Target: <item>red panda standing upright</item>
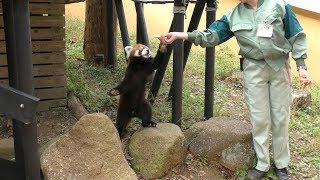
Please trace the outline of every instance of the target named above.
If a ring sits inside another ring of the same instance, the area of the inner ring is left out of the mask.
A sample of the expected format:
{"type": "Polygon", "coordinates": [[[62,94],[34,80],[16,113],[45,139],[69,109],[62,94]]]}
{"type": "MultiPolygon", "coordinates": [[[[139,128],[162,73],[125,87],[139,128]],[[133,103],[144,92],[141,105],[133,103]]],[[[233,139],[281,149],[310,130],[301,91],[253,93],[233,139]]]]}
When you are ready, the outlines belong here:
{"type": "MultiPolygon", "coordinates": [[[[136,45],[124,47],[127,55],[128,65],[127,66],[124,79],[119,83],[119,85],[111,89],[107,95],[114,96],[120,95],[118,106],[116,125],[120,137],[123,137],[126,127],[130,121],[133,117],[137,117],[141,119],[143,127],[156,127],[157,124],[151,120],[152,118],[152,111],[151,106],[145,97],[145,91],[146,85],[152,74],[154,70],[160,66],[159,56],[163,53],[157,53],[157,57],[153,58],[150,49],[146,46],[142,44],[134,44],[136,45]]],[[[160,48],[160,51],[165,51],[165,48],[160,48]]]]}

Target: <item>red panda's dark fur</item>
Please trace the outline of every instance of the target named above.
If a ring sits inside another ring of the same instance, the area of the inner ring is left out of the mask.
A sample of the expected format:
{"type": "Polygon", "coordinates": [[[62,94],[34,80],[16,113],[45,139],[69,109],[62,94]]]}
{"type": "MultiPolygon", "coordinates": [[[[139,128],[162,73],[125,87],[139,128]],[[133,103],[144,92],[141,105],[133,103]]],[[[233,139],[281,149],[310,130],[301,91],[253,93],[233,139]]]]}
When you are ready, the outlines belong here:
{"type": "Polygon", "coordinates": [[[155,127],[156,123],[152,121],[152,111],[151,107],[149,103],[145,97],[145,91],[146,85],[150,77],[155,69],[157,69],[160,64],[159,62],[155,63],[153,59],[159,59],[158,57],[154,58],[152,57],[149,48],[144,45],[140,44],[136,44],[131,47],[126,47],[125,49],[127,53],[128,66],[127,66],[124,78],[119,84],[107,93],[112,96],[120,95],[117,114],[116,127],[119,133],[120,137],[123,137],[126,127],[130,121],[133,117],[137,117],[141,119],[143,127],[155,127]],[[150,55],[149,57],[146,56],[150,55]]]}

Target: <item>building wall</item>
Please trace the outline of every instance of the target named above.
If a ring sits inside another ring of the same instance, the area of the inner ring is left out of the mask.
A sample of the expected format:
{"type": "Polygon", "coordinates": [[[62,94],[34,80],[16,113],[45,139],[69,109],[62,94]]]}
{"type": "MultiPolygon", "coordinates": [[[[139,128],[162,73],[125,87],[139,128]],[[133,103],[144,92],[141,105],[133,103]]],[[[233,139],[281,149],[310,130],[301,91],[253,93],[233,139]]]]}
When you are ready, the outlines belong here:
{"type": "MultiPolygon", "coordinates": [[[[311,78],[318,83],[320,83],[320,73],[319,69],[320,67],[320,12],[315,12],[307,11],[303,9],[297,7],[293,7],[298,19],[300,23],[307,35],[308,57],[306,61],[308,68],[309,73],[311,74],[311,78]]],[[[320,7],[320,1],[318,1],[318,7],[320,7]]]]}

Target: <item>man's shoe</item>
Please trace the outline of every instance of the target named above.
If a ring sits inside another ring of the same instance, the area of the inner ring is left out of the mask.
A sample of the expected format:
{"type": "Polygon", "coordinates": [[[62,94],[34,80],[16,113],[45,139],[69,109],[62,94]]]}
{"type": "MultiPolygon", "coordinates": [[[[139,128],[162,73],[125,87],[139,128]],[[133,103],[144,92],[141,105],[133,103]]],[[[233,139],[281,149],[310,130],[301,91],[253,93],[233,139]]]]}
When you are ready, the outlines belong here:
{"type": "Polygon", "coordinates": [[[261,171],[257,169],[253,168],[255,169],[251,169],[248,171],[248,175],[247,175],[250,180],[258,180],[262,179],[262,177],[268,172],[261,171]]]}
{"type": "Polygon", "coordinates": [[[275,168],[276,176],[277,176],[279,180],[288,180],[289,179],[288,174],[288,172],[286,168],[279,169],[275,168]]]}

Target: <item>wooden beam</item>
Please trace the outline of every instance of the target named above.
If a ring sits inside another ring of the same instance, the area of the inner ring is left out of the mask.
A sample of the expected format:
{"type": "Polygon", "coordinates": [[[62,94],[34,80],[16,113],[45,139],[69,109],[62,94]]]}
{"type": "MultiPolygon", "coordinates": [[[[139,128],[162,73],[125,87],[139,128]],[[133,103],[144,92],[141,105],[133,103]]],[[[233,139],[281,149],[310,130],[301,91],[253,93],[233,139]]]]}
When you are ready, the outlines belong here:
{"type": "MultiPolygon", "coordinates": [[[[51,53],[36,53],[32,54],[32,61],[34,65],[39,64],[58,64],[65,63],[66,59],[66,55],[65,52],[53,52],[51,53]]],[[[0,66],[6,66],[7,64],[7,58],[6,54],[0,54],[0,66]]]]}
{"type": "MultiPolygon", "coordinates": [[[[63,4],[52,4],[40,3],[34,4],[36,3],[30,3],[29,6],[30,14],[33,15],[40,15],[44,14],[55,15],[64,15],[65,13],[65,5],[63,4]]],[[[2,13],[2,5],[0,5],[0,13],[2,13]]]]}
{"type": "MultiPolygon", "coordinates": [[[[65,27],[65,17],[63,16],[31,16],[30,18],[30,22],[31,28],[38,27],[65,27]]],[[[1,15],[0,18],[0,28],[3,28],[3,19],[1,15]]]]}
{"type": "MultiPolygon", "coordinates": [[[[32,51],[35,52],[55,52],[64,51],[66,47],[65,42],[66,41],[32,41],[32,51]]],[[[6,45],[5,41],[0,41],[0,53],[6,53],[6,45]]]]}
{"type": "Polygon", "coordinates": [[[23,92],[7,86],[4,86],[0,84],[0,113],[2,113],[8,117],[11,118],[18,120],[26,124],[30,124],[32,120],[36,111],[36,108],[40,99],[30,95],[23,92]]]}

